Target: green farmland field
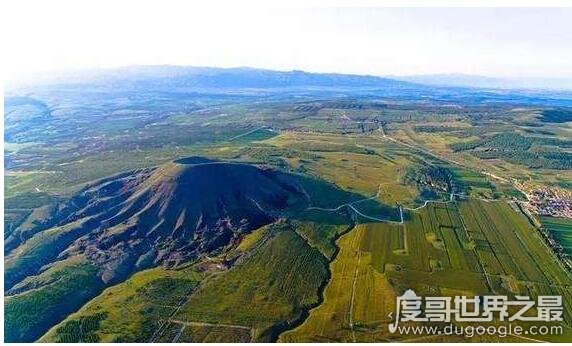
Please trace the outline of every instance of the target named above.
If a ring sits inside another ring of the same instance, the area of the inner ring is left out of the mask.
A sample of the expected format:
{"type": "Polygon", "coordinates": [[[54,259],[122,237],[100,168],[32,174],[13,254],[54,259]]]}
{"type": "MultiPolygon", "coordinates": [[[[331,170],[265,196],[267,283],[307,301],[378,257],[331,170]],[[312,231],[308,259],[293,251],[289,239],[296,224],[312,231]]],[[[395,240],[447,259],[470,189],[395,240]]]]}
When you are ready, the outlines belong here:
{"type": "Polygon", "coordinates": [[[563,247],[568,255],[572,255],[572,220],[568,219],[543,216],[540,219],[542,226],[546,228],[550,233],[555,240],[563,247]]]}
{"type": "Polygon", "coordinates": [[[206,323],[228,325],[229,333],[236,332],[242,333],[246,329],[251,330],[253,340],[271,340],[286,321],[293,321],[301,317],[302,311],[318,302],[318,290],[327,276],[327,259],[317,250],[309,246],[292,226],[279,224],[271,227],[268,236],[259,240],[257,245],[251,249],[251,253],[244,261],[228,272],[209,278],[207,282],[199,288],[173,317],[174,320],[195,324],[206,323]]]}
{"type": "MultiPolygon", "coordinates": [[[[401,225],[374,223],[360,225],[339,239],[340,252],[331,265],[332,278],[325,290],[324,303],[310,312],[309,318],[299,327],[282,335],[281,341],[355,341],[362,342],[404,340],[409,336],[390,334],[386,325],[391,322],[387,314],[395,310],[395,297],[412,288],[420,296],[440,296],[502,294],[511,297],[518,295],[528,295],[535,299],[540,295],[562,295],[565,303],[564,311],[572,311],[570,286],[572,281],[562,266],[539,239],[538,231],[531,226],[525,218],[504,202],[483,202],[475,200],[446,203],[431,203],[425,208],[409,212],[410,220],[401,225]]],[[[564,323],[564,338],[569,337],[572,329],[564,323]]],[[[442,339],[428,336],[424,341],[438,341],[442,339]]],[[[441,340],[451,341],[463,340],[452,336],[441,340]]],[[[571,317],[565,312],[565,321],[571,317]]]]}

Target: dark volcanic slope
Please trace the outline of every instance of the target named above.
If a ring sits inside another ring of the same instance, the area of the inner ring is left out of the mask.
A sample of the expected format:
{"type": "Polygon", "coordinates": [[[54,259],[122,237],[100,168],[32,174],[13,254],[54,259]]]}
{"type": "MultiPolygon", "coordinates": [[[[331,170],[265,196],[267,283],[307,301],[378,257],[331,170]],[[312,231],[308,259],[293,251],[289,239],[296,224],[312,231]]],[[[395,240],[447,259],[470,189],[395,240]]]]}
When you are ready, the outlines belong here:
{"type": "Polygon", "coordinates": [[[104,282],[113,281],[133,271],[160,263],[172,264],[221,249],[233,243],[243,233],[266,224],[283,211],[307,206],[308,199],[301,185],[292,177],[276,171],[245,164],[213,162],[198,158],[190,158],[170,163],[157,168],[141,170],[100,181],[89,186],[67,203],[58,206],[44,223],[31,228],[17,230],[6,242],[7,250],[12,250],[6,261],[6,289],[10,288],[26,276],[36,274],[40,267],[57,259],[81,254],[94,263],[104,264],[101,275],[104,282]]]}
{"type": "Polygon", "coordinates": [[[326,217],[329,222],[349,222],[348,216],[306,211],[308,205],[331,208],[363,197],[339,189],[322,181],[246,164],[210,161],[200,158],[189,158],[169,163],[159,167],[128,172],[92,183],[66,202],[44,208],[35,213],[10,235],[5,244],[8,255],[5,259],[5,310],[6,341],[34,341],[49,329],[110,285],[120,282],[136,271],[158,265],[175,265],[201,256],[220,252],[234,245],[245,234],[280,217],[314,220],[326,217]]]}
{"type": "Polygon", "coordinates": [[[5,313],[6,341],[33,342],[49,329],[112,284],[120,282],[136,271],[160,264],[173,265],[206,254],[215,253],[233,245],[244,233],[268,223],[281,214],[305,208],[310,201],[298,177],[246,164],[214,162],[198,158],[189,158],[154,168],[134,171],[95,182],[66,202],[43,209],[35,213],[9,236],[5,244],[9,253],[5,260],[5,313]]]}

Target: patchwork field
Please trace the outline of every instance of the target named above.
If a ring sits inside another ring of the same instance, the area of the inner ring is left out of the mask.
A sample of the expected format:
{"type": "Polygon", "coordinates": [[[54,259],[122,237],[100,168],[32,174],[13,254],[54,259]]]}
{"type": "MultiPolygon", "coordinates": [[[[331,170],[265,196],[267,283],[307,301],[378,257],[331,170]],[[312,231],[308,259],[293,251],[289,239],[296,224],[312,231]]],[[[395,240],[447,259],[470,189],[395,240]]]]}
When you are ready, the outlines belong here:
{"type": "MultiPolygon", "coordinates": [[[[447,203],[430,203],[427,207],[408,213],[410,219],[402,225],[374,223],[360,225],[339,239],[340,252],[331,265],[332,278],[324,292],[324,303],[310,312],[309,318],[299,327],[282,335],[280,340],[293,342],[338,341],[356,341],[361,342],[402,340],[412,336],[391,334],[388,330],[389,313],[395,311],[395,297],[412,288],[419,296],[438,296],[504,294],[509,296],[526,295],[534,299],[541,295],[562,295],[564,301],[565,321],[569,320],[572,280],[551,252],[542,243],[536,230],[528,224],[525,218],[503,202],[485,202],[470,200],[447,203]]],[[[564,340],[570,337],[572,329],[564,322],[564,336],[555,336],[556,340],[564,340]]],[[[462,340],[462,337],[450,337],[447,341],[462,340]]],[[[438,341],[434,336],[424,341],[438,341]]],[[[476,338],[469,341],[480,341],[476,338]]]]}

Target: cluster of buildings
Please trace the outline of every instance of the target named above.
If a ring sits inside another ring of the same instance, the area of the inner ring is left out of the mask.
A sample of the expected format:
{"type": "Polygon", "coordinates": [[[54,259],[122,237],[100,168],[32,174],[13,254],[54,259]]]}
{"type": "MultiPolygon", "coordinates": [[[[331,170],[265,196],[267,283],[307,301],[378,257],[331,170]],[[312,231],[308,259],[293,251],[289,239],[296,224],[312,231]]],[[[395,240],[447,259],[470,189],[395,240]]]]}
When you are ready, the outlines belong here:
{"type": "Polygon", "coordinates": [[[550,187],[546,187],[533,190],[529,195],[528,193],[529,206],[530,210],[538,215],[568,218],[572,218],[572,192],[562,189],[550,187]]]}

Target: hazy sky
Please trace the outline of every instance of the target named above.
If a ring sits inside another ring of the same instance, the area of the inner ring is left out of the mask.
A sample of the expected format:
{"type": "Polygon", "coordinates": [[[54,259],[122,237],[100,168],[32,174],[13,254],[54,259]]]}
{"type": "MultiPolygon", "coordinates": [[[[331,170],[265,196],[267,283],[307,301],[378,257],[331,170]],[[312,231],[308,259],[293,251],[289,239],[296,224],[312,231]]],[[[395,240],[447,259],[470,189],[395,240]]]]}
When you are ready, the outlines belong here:
{"type": "Polygon", "coordinates": [[[289,8],[259,9],[221,6],[195,7],[193,1],[40,1],[34,2],[23,0],[5,4],[2,24],[5,37],[3,55],[5,72],[9,79],[39,71],[74,68],[105,67],[139,64],[167,64],[213,66],[248,66],[283,70],[298,69],[302,70],[390,75],[445,73],[463,73],[496,76],[559,77],[572,78],[572,9],[512,8],[375,8],[289,8]]]}

